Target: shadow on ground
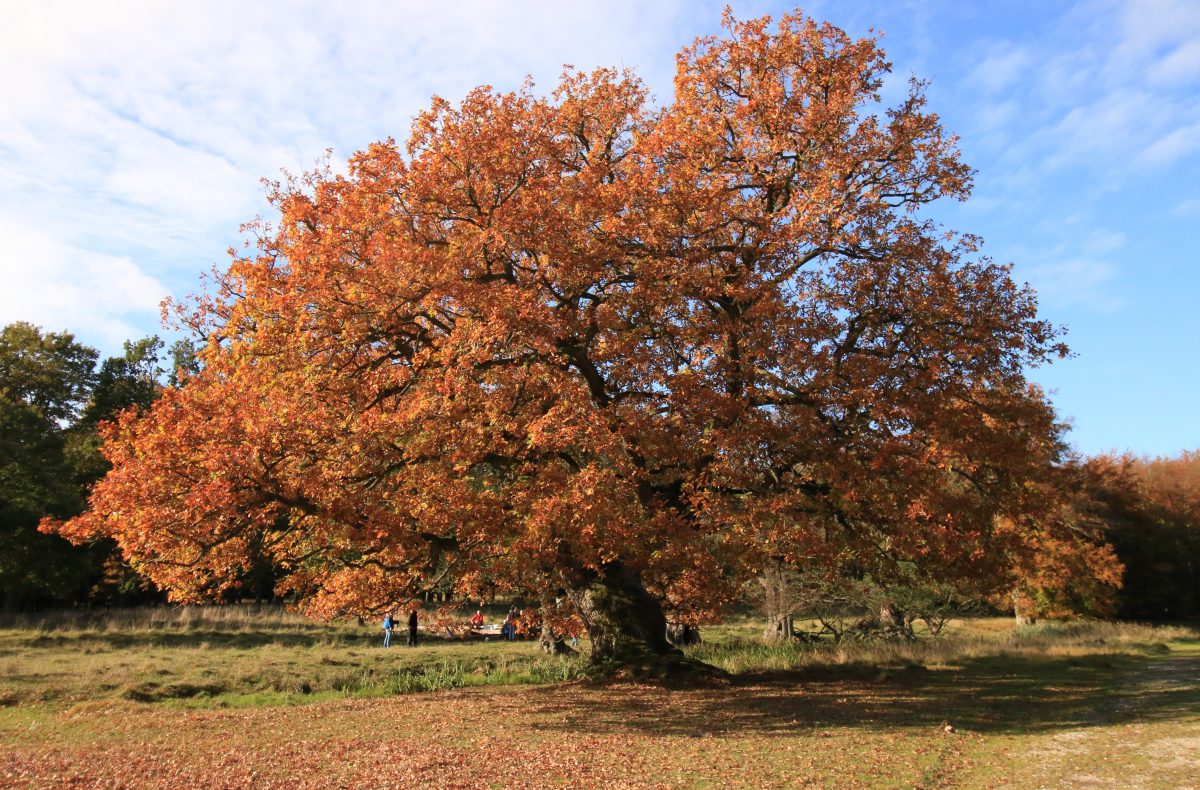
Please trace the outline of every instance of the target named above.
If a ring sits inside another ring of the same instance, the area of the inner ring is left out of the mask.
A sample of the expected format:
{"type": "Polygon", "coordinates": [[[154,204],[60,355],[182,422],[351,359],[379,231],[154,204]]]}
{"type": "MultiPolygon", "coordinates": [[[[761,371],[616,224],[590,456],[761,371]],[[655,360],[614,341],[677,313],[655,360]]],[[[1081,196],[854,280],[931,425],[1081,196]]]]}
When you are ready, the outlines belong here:
{"type": "MultiPolygon", "coordinates": [[[[62,631],[8,639],[0,651],[0,657],[27,648],[107,649],[148,648],[154,647],[171,648],[193,647],[203,644],[213,648],[253,649],[265,646],[276,646],[292,648],[308,648],[323,645],[365,647],[382,646],[382,631],[370,627],[334,634],[326,627],[315,625],[311,627],[292,626],[287,629],[231,629],[221,628],[147,629],[143,631],[96,630],[62,631]]],[[[422,633],[419,641],[422,648],[444,645],[484,644],[483,640],[466,640],[422,633]]],[[[405,647],[406,631],[397,631],[392,640],[393,649],[405,647]]]]}
{"type": "MultiPolygon", "coordinates": [[[[315,627],[284,630],[257,630],[192,628],[175,630],[155,629],[134,632],[97,630],[65,631],[9,640],[7,647],[10,652],[18,648],[84,648],[115,649],[161,647],[172,648],[193,647],[203,643],[213,647],[224,647],[240,649],[251,649],[268,645],[291,647],[310,647],[320,644],[359,642],[358,637],[332,638],[327,630],[315,627]]],[[[365,633],[361,641],[366,642],[365,633]]]]}
{"type": "Polygon", "coordinates": [[[932,670],[916,667],[880,672],[878,668],[848,666],[738,678],[735,688],[670,692],[637,687],[597,691],[594,702],[558,698],[552,688],[529,693],[530,702],[544,711],[551,727],[607,733],[637,733],[700,737],[725,734],[776,734],[832,728],[881,730],[941,728],[948,723],[958,730],[992,734],[1035,734],[1092,726],[1200,717],[1200,657],[1149,660],[1138,656],[1109,655],[1073,657],[1043,656],[988,657],[964,662],[960,667],[932,670]]]}

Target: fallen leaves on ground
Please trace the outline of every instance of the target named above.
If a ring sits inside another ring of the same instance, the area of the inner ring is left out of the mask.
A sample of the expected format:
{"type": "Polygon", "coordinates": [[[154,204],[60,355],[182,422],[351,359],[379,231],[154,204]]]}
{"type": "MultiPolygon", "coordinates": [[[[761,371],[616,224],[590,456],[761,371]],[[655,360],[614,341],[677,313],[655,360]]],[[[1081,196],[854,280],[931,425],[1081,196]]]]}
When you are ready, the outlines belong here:
{"type": "Polygon", "coordinates": [[[672,691],[638,685],[609,688],[562,687],[456,691],[290,707],[188,711],[126,702],[54,713],[39,722],[0,725],[0,786],[27,787],[442,787],[446,788],[591,786],[610,787],[670,787],[709,784],[758,787],[914,785],[935,775],[943,780],[967,764],[958,738],[925,728],[887,731],[866,727],[829,727],[827,722],[805,721],[805,689],[769,687],[672,691]]]}

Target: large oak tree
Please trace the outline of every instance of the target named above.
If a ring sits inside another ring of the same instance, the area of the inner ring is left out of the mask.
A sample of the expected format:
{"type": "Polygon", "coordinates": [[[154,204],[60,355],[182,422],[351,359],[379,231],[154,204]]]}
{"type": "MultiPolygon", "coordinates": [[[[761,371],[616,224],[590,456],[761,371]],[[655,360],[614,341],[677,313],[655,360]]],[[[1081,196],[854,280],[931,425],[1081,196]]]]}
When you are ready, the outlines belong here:
{"type": "Polygon", "coordinates": [[[1037,317],[1034,294],[977,252],[978,240],[946,232],[921,212],[938,198],[965,199],[972,175],[915,82],[899,106],[883,108],[877,95],[889,66],[878,44],[798,15],[742,22],[726,18],[726,36],[700,39],[679,54],[674,100],[659,107],[629,72],[566,73],[550,97],[480,87],[456,104],[438,98],[416,120],[407,146],[383,141],[352,157],[347,175],[321,171],[273,185],[277,221],[256,226],[257,250],[234,260],[212,291],[179,311],[207,342],[202,369],[141,417],[127,416],[109,430],[106,452],[114,469],[92,494],[92,511],[62,528],[76,539],[112,534],[139,568],[182,600],[220,591],[256,553],[273,557],[287,589],[324,615],[383,610],[450,572],[463,593],[504,589],[569,600],[587,624],[597,661],[666,656],[663,605],[688,617],[711,610],[768,560],[817,567],[863,563],[878,576],[900,561],[937,577],[1008,585],[1047,527],[1038,481],[1059,450],[1053,412],[1023,376],[1027,367],[1064,352],[1054,328],[1037,317]]]}

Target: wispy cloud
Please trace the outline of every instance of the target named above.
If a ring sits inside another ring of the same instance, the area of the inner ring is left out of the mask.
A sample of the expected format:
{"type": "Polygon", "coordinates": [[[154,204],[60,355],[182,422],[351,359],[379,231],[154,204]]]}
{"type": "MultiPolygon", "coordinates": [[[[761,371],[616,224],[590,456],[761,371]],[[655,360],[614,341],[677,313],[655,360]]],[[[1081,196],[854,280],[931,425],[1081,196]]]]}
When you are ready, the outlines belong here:
{"type": "Polygon", "coordinates": [[[998,38],[985,48],[962,82],[959,97],[975,106],[974,127],[987,136],[984,142],[1013,161],[1037,164],[1050,171],[1084,165],[1118,179],[1146,166],[1167,167],[1192,152],[1190,129],[1200,122],[1200,102],[1195,101],[1196,82],[1200,79],[1200,4],[1170,0],[1132,0],[1122,3],[1081,1],[1050,18],[1043,30],[1022,31],[1019,39],[998,38]]]}
{"type": "Polygon", "coordinates": [[[1140,165],[1157,166],[1169,164],[1180,160],[1200,150],[1200,121],[1189,126],[1177,127],[1145,147],[1138,155],[1135,161],[1140,165]]]}
{"type": "Polygon", "coordinates": [[[30,231],[0,220],[0,234],[5,246],[4,288],[0,290],[0,315],[30,321],[53,331],[70,330],[101,342],[108,348],[118,348],[123,340],[140,336],[147,319],[158,314],[160,301],[167,295],[167,287],[160,281],[144,272],[128,257],[107,255],[55,242],[42,232],[30,231]]]}
{"type": "Polygon", "coordinates": [[[87,4],[51,0],[8,7],[0,39],[0,69],[7,77],[0,91],[0,216],[21,232],[22,247],[0,247],[0,273],[7,295],[0,303],[0,322],[29,318],[53,325],[94,321],[109,343],[126,307],[142,310],[149,285],[188,283],[236,241],[238,224],[265,210],[258,181],[283,169],[304,170],[331,146],[336,160],[386,135],[405,138],[411,117],[437,92],[454,99],[482,81],[513,89],[530,73],[548,88],[567,61],[582,67],[635,65],[659,93],[668,91],[681,29],[713,30],[719,18],[719,2],[695,10],[681,0],[644,5],[627,0],[603,4],[497,3],[403,4],[378,0],[347,7],[310,0],[272,5],[220,0],[198,4],[148,2],[87,4]],[[108,266],[106,297],[74,311],[81,277],[97,277],[108,266]]]}
{"type": "MultiPolygon", "coordinates": [[[[1125,238],[1142,235],[1162,217],[1181,212],[1200,167],[1200,4],[1170,0],[1080,0],[1076,3],[1039,5],[1040,26],[995,27],[987,39],[955,55],[965,66],[962,79],[942,80],[941,93],[951,101],[947,117],[961,129],[967,158],[979,167],[976,194],[964,215],[991,240],[998,258],[1016,261],[1018,275],[1029,280],[1041,293],[1043,309],[1060,316],[1079,317],[1140,309],[1137,288],[1154,243],[1140,243],[1136,259],[1125,248],[1125,238]]],[[[1170,268],[1184,266],[1182,244],[1156,255],[1155,266],[1170,268]]]]}
{"type": "MultiPolygon", "coordinates": [[[[1056,218],[1053,224],[1061,236],[1069,240],[1046,246],[1025,246],[1016,250],[1022,263],[1019,273],[1035,287],[1045,308],[1055,315],[1074,307],[1102,313],[1112,313],[1122,308],[1124,302],[1117,288],[1121,278],[1121,263],[1128,240],[1124,234],[1108,229],[1088,226],[1086,216],[1076,215],[1056,218]]],[[[1030,228],[1030,236],[1041,238],[1050,229],[1037,226],[1030,228]]]]}
{"type": "Polygon", "coordinates": [[[1022,269],[1035,286],[1043,304],[1055,313],[1067,308],[1080,306],[1102,312],[1114,312],[1122,306],[1122,300],[1112,287],[1117,277],[1118,271],[1115,264],[1108,260],[1074,257],[1063,257],[1048,263],[1035,263],[1022,269]]]}
{"type": "Polygon", "coordinates": [[[1180,202],[1171,209],[1170,216],[1189,218],[1187,217],[1200,217],[1200,198],[1191,198],[1180,202]]]}
{"type": "Polygon", "coordinates": [[[967,79],[989,95],[1006,90],[1025,77],[1033,59],[1027,50],[1010,45],[1006,45],[997,48],[993,53],[988,55],[972,71],[967,79]]]}

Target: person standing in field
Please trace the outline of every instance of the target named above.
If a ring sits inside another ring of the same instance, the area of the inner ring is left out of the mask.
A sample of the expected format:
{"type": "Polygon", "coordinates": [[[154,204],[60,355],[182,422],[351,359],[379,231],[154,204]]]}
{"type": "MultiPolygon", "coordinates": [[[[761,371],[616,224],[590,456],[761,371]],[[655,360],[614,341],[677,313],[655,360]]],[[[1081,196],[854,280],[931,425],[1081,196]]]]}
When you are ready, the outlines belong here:
{"type": "Polygon", "coordinates": [[[506,616],[501,629],[501,637],[507,640],[512,638],[514,628],[513,617],[513,611],[510,609],[506,616]]]}
{"type": "Polygon", "coordinates": [[[516,605],[511,606],[506,618],[507,632],[507,639],[514,640],[517,634],[517,626],[519,615],[516,605]]]}
{"type": "Polygon", "coordinates": [[[418,613],[416,608],[412,608],[408,621],[408,646],[415,647],[418,643],[418,613]]]}
{"type": "Polygon", "coordinates": [[[390,647],[391,639],[395,623],[391,612],[387,612],[383,621],[384,639],[383,645],[385,648],[390,647]]]}

